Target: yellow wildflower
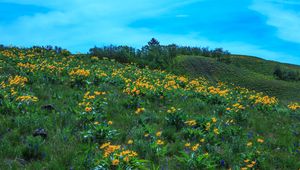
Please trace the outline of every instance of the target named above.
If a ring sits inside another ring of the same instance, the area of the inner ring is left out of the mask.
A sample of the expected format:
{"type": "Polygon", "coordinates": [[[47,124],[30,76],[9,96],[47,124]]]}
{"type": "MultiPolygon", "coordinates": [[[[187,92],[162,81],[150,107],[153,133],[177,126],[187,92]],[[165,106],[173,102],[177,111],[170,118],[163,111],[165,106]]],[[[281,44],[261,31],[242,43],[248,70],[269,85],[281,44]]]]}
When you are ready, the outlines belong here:
{"type": "Polygon", "coordinates": [[[264,142],[264,140],[259,138],[258,137],[257,142],[262,143],[264,142]]]}
{"type": "Polygon", "coordinates": [[[131,139],[129,140],[128,140],[127,144],[130,144],[128,145],[133,144],[133,140],[131,139]]]}
{"type": "Polygon", "coordinates": [[[162,132],[163,131],[160,131],[156,133],[157,138],[158,137],[161,136],[162,132]]]}
{"type": "Polygon", "coordinates": [[[112,165],[116,166],[117,165],[118,165],[120,161],[117,159],[115,159],[112,161],[112,165]]]}
{"type": "Polygon", "coordinates": [[[165,142],[161,140],[157,140],[156,144],[161,145],[165,144],[163,143],[165,142]]]}
{"type": "Polygon", "coordinates": [[[190,147],[191,144],[190,143],[186,143],[185,146],[186,147],[190,147]]]}

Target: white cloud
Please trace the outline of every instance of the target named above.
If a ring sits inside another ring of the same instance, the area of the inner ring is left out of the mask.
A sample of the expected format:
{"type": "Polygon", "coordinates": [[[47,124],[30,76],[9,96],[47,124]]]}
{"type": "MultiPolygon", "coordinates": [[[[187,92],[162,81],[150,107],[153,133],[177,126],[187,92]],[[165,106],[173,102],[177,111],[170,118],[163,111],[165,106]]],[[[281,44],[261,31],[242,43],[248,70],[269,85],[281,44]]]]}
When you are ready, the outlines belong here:
{"type": "Polygon", "coordinates": [[[292,10],[288,10],[285,6],[287,4],[298,4],[299,6],[300,2],[299,1],[291,0],[284,1],[282,0],[271,0],[267,1],[255,0],[253,4],[250,6],[250,10],[251,9],[258,12],[267,17],[267,24],[276,28],[278,33],[277,36],[283,40],[289,41],[291,42],[300,43],[300,31],[299,33],[300,25],[300,11],[298,12],[292,10]]]}

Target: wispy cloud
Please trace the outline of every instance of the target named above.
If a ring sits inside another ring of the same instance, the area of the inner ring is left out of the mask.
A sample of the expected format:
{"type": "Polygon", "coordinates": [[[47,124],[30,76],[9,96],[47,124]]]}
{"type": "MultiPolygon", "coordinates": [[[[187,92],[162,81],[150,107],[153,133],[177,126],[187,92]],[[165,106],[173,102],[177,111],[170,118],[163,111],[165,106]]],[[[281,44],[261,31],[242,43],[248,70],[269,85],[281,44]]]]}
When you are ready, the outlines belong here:
{"type": "Polygon", "coordinates": [[[285,8],[284,4],[296,4],[300,5],[300,2],[298,1],[289,0],[285,1],[281,0],[275,0],[265,1],[255,0],[253,4],[250,7],[250,9],[254,10],[266,16],[267,18],[267,24],[276,28],[277,28],[278,37],[284,40],[293,42],[298,43],[300,43],[300,31],[299,33],[300,25],[300,11],[296,12],[296,11],[285,8]]]}

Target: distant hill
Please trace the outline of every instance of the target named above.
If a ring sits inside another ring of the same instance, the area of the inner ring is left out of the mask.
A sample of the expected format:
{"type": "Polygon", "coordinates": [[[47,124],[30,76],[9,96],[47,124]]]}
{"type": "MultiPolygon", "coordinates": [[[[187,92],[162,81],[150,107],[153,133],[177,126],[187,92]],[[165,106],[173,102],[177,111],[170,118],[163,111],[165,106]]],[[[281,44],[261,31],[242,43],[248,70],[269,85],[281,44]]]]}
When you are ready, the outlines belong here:
{"type": "Polygon", "coordinates": [[[300,66],[289,64],[285,64],[277,62],[265,60],[260,58],[248,56],[234,55],[230,56],[230,63],[226,63],[220,62],[213,58],[200,56],[185,56],[181,55],[176,57],[174,66],[173,67],[174,72],[180,74],[185,73],[191,76],[203,76],[210,80],[215,81],[223,81],[251,89],[261,92],[265,92],[266,94],[280,98],[282,102],[296,101],[300,101],[300,81],[285,81],[276,79],[273,74],[274,72],[274,68],[277,66],[284,68],[300,71],[300,66]]]}

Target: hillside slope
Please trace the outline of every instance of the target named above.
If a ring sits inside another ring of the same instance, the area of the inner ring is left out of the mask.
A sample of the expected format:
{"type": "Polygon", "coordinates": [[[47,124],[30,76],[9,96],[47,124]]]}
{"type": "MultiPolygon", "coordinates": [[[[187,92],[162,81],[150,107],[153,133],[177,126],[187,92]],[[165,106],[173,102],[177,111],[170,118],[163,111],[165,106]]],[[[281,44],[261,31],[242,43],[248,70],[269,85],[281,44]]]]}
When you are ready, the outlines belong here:
{"type": "MultiPolygon", "coordinates": [[[[146,68],[140,68],[133,64],[121,64],[117,62],[84,55],[71,55],[41,48],[22,49],[10,48],[0,52],[0,169],[154,169],[181,169],[300,169],[300,103],[283,104],[275,98],[243,88],[236,87],[222,83],[216,84],[202,77],[197,77],[178,75],[165,71],[146,68]]],[[[237,72],[237,67],[220,67],[215,66],[214,62],[207,59],[205,66],[209,68],[196,72],[205,71],[211,80],[217,77],[224,71],[237,72]]],[[[204,69],[196,66],[191,69],[204,69]]],[[[238,74],[238,79],[243,74],[238,74]]],[[[199,61],[197,56],[195,60],[199,61]]]]}
{"type": "Polygon", "coordinates": [[[234,84],[239,86],[244,87],[268,94],[268,95],[275,96],[283,100],[281,102],[300,101],[300,81],[297,82],[278,80],[273,77],[274,67],[278,65],[292,69],[300,71],[300,66],[295,65],[283,64],[271,61],[269,61],[253,57],[241,56],[232,56],[230,64],[219,62],[212,58],[197,56],[178,56],[176,59],[176,63],[173,69],[177,73],[187,73],[191,76],[203,76],[213,81],[223,81],[234,84]]]}

